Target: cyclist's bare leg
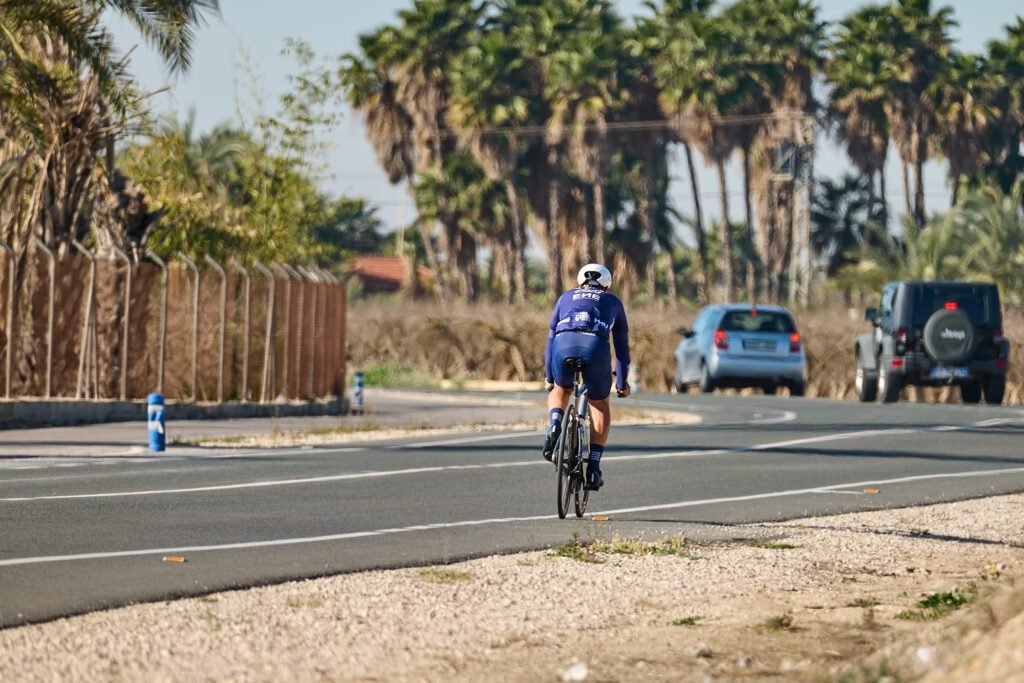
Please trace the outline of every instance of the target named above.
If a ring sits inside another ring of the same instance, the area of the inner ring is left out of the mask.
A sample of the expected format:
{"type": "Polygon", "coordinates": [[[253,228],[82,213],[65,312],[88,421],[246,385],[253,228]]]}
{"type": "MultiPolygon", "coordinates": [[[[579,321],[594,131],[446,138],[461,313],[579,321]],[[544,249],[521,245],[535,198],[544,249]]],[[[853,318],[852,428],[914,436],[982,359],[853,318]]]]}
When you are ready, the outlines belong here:
{"type": "Polygon", "coordinates": [[[609,399],[597,400],[592,399],[589,401],[591,412],[591,443],[598,445],[603,446],[607,443],[611,422],[611,415],[609,399]]]}
{"type": "Polygon", "coordinates": [[[572,388],[563,388],[556,384],[548,394],[547,405],[549,412],[555,408],[565,411],[572,393],[572,388]]]}

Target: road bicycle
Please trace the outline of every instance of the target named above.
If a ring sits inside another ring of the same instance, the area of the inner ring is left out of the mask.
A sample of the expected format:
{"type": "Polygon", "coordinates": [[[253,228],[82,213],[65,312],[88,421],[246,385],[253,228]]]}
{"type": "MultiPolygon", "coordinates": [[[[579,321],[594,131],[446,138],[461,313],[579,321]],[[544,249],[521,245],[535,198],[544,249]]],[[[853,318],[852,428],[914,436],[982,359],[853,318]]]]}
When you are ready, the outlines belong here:
{"type": "Polygon", "coordinates": [[[563,519],[567,516],[570,499],[574,499],[576,516],[580,518],[584,516],[590,491],[586,487],[586,465],[589,459],[591,426],[587,389],[582,380],[582,372],[586,363],[581,359],[570,358],[565,361],[567,367],[573,371],[574,379],[571,399],[564,418],[564,424],[557,448],[556,470],[558,478],[557,489],[557,501],[559,518],[563,519]]]}

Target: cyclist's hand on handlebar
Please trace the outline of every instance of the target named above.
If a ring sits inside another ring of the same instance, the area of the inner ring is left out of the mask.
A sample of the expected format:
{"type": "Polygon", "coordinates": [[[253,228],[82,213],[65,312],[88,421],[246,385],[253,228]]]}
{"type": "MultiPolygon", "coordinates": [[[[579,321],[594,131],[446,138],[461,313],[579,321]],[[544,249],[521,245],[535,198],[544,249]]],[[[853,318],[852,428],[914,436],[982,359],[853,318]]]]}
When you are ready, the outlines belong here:
{"type": "Polygon", "coordinates": [[[626,398],[630,396],[631,392],[631,387],[628,385],[623,388],[616,388],[616,393],[619,398],[626,398]]]}

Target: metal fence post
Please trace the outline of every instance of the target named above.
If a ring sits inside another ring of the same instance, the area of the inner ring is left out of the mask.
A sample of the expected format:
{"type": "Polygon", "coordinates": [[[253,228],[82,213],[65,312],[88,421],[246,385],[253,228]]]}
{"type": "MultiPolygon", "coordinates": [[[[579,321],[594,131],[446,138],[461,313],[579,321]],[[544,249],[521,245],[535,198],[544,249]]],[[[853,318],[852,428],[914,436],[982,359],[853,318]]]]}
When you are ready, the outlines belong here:
{"type": "Polygon", "coordinates": [[[131,304],[132,262],[125,252],[115,246],[110,246],[115,254],[125,261],[127,268],[124,296],[125,302],[125,309],[123,323],[123,331],[120,376],[120,398],[123,402],[126,398],[129,344],[129,331],[131,304]]]}
{"type": "Polygon", "coordinates": [[[223,402],[225,341],[226,321],[227,279],[224,270],[217,261],[208,255],[204,255],[204,260],[219,273],[221,281],[220,295],[219,348],[218,383],[217,395],[219,404],[223,402]]]}
{"type": "Polygon", "coordinates": [[[178,252],[177,256],[194,274],[193,309],[192,361],[192,369],[191,400],[194,403],[197,399],[197,369],[198,347],[199,311],[200,272],[196,265],[183,252],[178,252]]]}
{"type": "Polygon", "coordinates": [[[158,335],[158,355],[157,388],[156,393],[163,395],[166,336],[168,281],[167,265],[153,250],[147,250],[145,255],[161,269],[161,289],[160,312],[158,335]]]}
{"type": "Polygon", "coordinates": [[[282,375],[283,393],[285,399],[288,400],[289,359],[290,343],[291,321],[291,280],[290,275],[286,269],[279,264],[273,264],[271,267],[279,273],[283,273],[285,284],[284,338],[283,359],[282,375]]]}
{"type": "Polygon", "coordinates": [[[16,261],[12,247],[0,239],[0,248],[7,252],[9,261],[6,328],[7,348],[5,362],[5,399],[11,399],[12,371],[13,363],[12,363],[14,347],[13,325],[14,319],[13,315],[16,268],[16,261]]]}
{"type": "Polygon", "coordinates": [[[93,341],[91,333],[91,326],[95,293],[96,267],[96,255],[88,249],[77,240],[72,240],[72,245],[90,261],[89,285],[87,290],[85,307],[82,318],[82,333],[80,343],[80,353],[75,398],[82,398],[83,377],[86,372],[87,361],[93,341]]]}
{"type": "Polygon", "coordinates": [[[265,404],[268,394],[272,389],[272,382],[271,367],[273,360],[273,329],[276,280],[273,274],[257,260],[253,262],[253,267],[267,278],[269,286],[268,292],[267,315],[263,369],[261,387],[260,402],[265,404]]]}
{"type": "Polygon", "coordinates": [[[309,387],[308,392],[310,398],[316,398],[317,394],[314,384],[315,380],[315,369],[317,358],[316,321],[318,313],[320,278],[312,269],[301,269],[301,271],[312,284],[312,291],[310,307],[311,312],[310,319],[310,356],[308,378],[308,383],[309,387]]]}
{"type": "Polygon", "coordinates": [[[295,330],[296,334],[295,365],[295,390],[294,394],[297,399],[301,398],[302,388],[302,364],[303,348],[302,329],[304,322],[304,298],[305,288],[303,285],[304,277],[302,271],[287,264],[283,264],[283,267],[295,281],[298,286],[298,299],[295,330]]]}
{"type": "Polygon", "coordinates": [[[35,245],[46,253],[50,260],[49,273],[49,293],[47,339],[47,363],[45,393],[44,398],[51,398],[52,376],[53,339],[54,323],[55,291],[56,259],[55,255],[39,237],[33,237],[35,245]]]}
{"type": "Polygon", "coordinates": [[[244,402],[248,400],[247,386],[249,362],[250,337],[250,316],[251,294],[251,279],[247,270],[233,258],[229,261],[229,265],[241,274],[245,282],[244,293],[243,365],[242,370],[241,399],[244,402]]]}

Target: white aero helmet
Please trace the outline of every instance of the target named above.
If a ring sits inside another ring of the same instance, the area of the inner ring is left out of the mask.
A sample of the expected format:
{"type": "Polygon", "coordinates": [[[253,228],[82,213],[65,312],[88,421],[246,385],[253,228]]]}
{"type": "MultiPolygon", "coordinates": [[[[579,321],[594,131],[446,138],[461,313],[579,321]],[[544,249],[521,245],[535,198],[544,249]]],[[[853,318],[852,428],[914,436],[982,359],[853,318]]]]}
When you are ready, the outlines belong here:
{"type": "Polygon", "coordinates": [[[609,288],[611,284],[612,278],[611,272],[606,266],[596,263],[589,263],[581,268],[577,277],[577,282],[581,287],[587,284],[599,286],[605,289],[609,288]]]}

